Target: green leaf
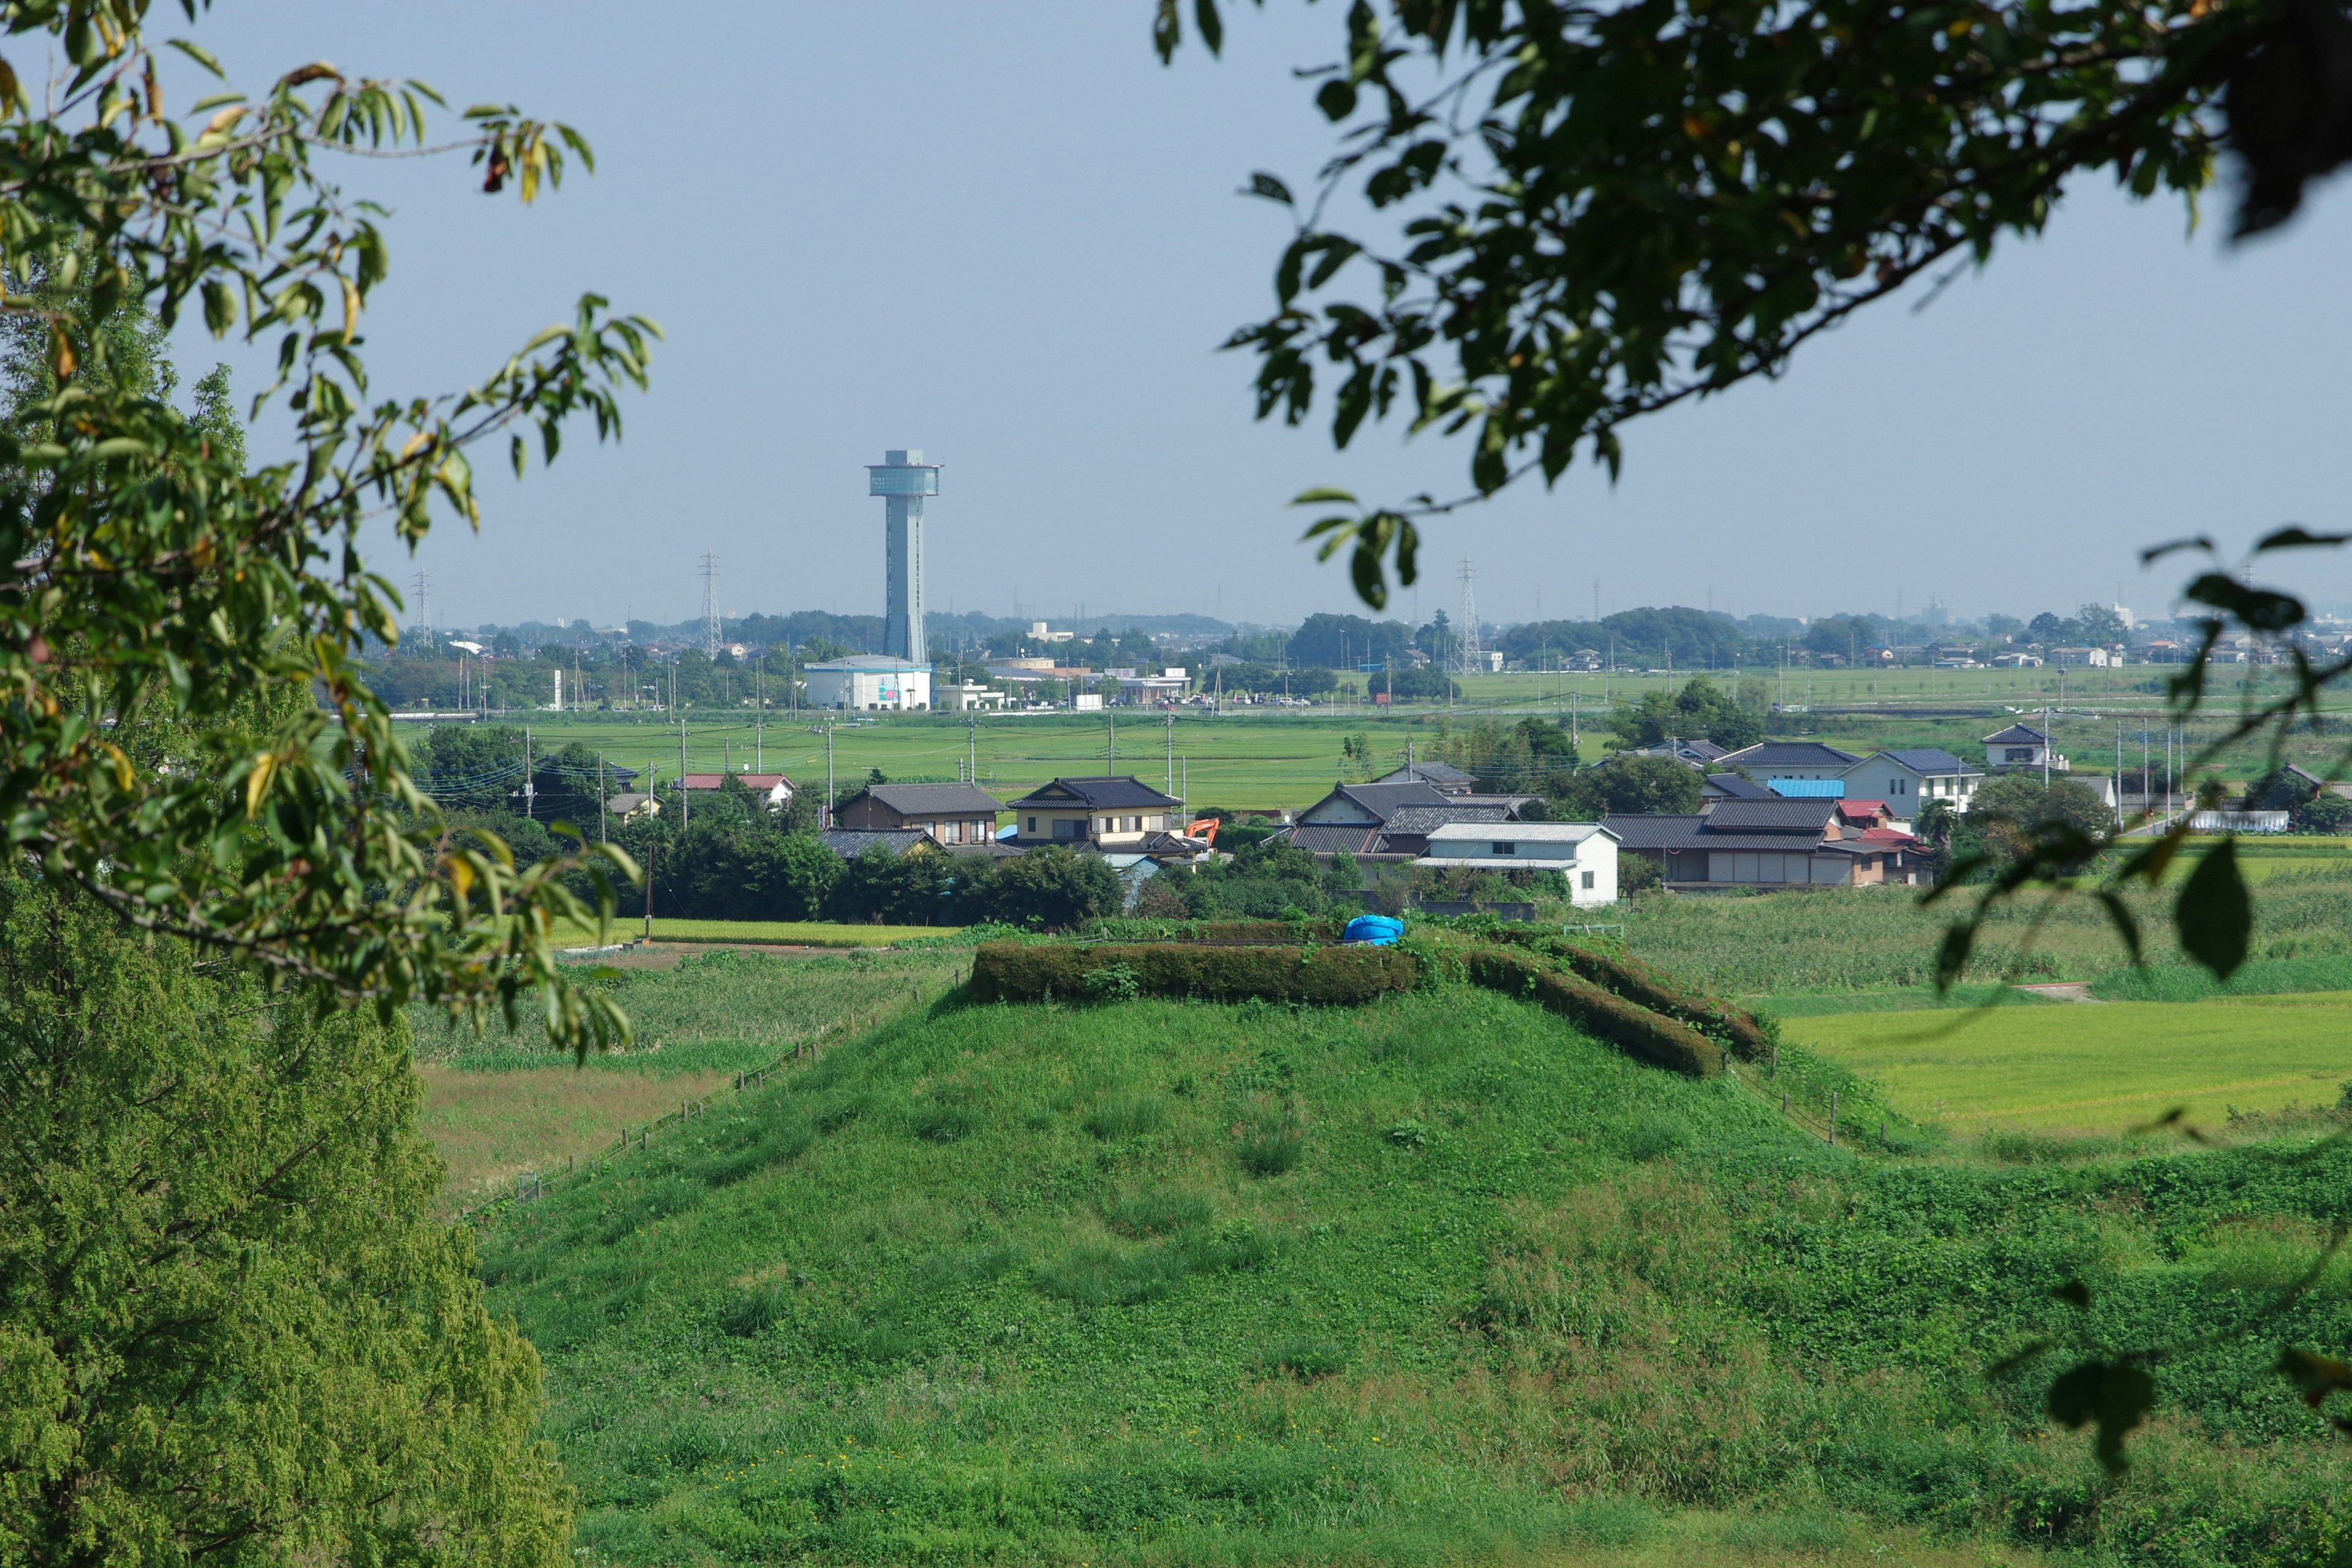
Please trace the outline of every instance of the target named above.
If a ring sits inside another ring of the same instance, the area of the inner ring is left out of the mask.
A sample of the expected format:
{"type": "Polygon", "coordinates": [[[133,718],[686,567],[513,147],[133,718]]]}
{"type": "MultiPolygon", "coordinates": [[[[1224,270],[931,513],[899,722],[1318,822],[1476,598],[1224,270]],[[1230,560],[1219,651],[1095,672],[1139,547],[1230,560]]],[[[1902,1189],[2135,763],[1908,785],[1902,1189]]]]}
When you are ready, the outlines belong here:
{"type": "Polygon", "coordinates": [[[1293,506],[1335,503],[1356,505],[1358,499],[1353,493],[1344,489],[1328,487],[1318,487],[1303,491],[1288,503],[1293,506]]]}
{"type": "Polygon", "coordinates": [[[1354,113],[1357,103],[1357,89],[1352,83],[1336,79],[1326,83],[1317,95],[1316,103],[1329,121],[1336,122],[1345,120],[1354,113]]]}
{"type": "Polygon", "coordinates": [[[1223,26],[1216,0],[1196,0],[1195,17],[1203,43],[1213,57],[1221,54],[1223,38],[1223,26]]]}
{"type": "Polygon", "coordinates": [[[197,63],[215,78],[226,79],[225,69],[212,53],[192,41],[181,38],[173,38],[166,41],[167,46],[177,50],[197,63]]]}
{"type": "Polygon", "coordinates": [[[1294,197],[1285,183],[1270,174],[1256,172],[1252,174],[1249,184],[1242,194],[1275,201],[1286,205],[1294,205],[1294,197]]]}
{"type": "Polygon", "coordinates": [[[2152,1376],[2141,1367],[2127,1362],[2093,1359],[2064,1372],[2053,1384],[2046,1402],[2049,1415],[2072,1431],[2089,1424],[2096,1426],[2095,1453],[2110,1475],[2120,1475],[2127,1467],[2124,1439],[2143,1422],[2152,1407],[2155,1389],[2152,1376]]]}
{"type": "Polygon", "coordinates": [[[2234,838],[2226,838],[2205,856],[2182,888],[2176,905],[2175,922],[2182,950],[2224,983],[2246,961],[2252,915],[2250,898],[2237,863],[2234,838]]]}
{"type": "Polygon", "coordinates": [[[2278,549],[2312,547],[2336,547],[2352,541],[2352,533],[2313,534],[2299,525],[2289,525],[2264,537],[2254,547],[2256,553],[2278,549]]]}

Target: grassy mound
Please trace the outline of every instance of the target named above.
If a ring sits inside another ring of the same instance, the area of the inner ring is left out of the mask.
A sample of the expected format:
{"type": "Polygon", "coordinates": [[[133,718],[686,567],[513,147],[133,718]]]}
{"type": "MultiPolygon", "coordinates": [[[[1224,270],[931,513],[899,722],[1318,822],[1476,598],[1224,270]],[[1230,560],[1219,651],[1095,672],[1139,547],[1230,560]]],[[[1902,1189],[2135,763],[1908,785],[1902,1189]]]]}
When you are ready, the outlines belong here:
{"type": "Polygon", "coordinates": [[[2340,1204],[2352,1157],[2227,1152],[2095,1165],[1990,1167],[1830,1151],[1734,1077],[1693,1080],[1638,1065],[1530,1003],[1454,985],[1345,1011],[1155,1001],[1084,1007],[932,1005],[729,1104],[614,1173],[505,1219],[483,1239],[497,1310],[516,1314],[549,1359],[552,1433],[583,1494],[584,1546],[613,1562],[1433,1563],[1634,1552],[1659,1518],[1726,1518],[1717,1561],[1829,1550],[1855,1532],[1908,1527],[2184,1563],[2324,1562],[2342,1535],[2346,1466],[2289,1390],[2263,1374],[2278,1342],[2352,1343],[2352,1304],[2332,1275],[2255,1341],[2223,1338],[2162,1368],[2163,1414],[2116,1484],[2038,1415],[2051,1359],[2003,1381],[1983,1370],[2041,1332],[2147,1344],[2236,1322],[2299,1268],[2340,1204]],[[2093,1289],[2087,1314],[2049,1295],[2073,1278],[2093,1289]]]}

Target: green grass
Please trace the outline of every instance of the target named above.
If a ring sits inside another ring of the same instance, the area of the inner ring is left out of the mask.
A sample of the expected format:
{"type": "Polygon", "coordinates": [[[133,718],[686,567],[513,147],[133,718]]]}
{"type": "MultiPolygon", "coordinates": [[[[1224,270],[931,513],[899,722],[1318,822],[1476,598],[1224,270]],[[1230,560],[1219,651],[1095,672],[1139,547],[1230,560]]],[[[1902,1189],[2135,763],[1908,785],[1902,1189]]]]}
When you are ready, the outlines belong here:
{"type": "MultiPolygon", "coordinates": [[[[1999,1167],[1833,1151],[1744,1086],[1645,1070],[1520,1001],[1446,988],[1343,1012],[1150,1001],[1074,1008],[929,1005],[701,1119],[614,1171],[499,1221],[482,1238],[495,1310],[516,1314],[548,1359],[551,1436],[583,1495],[583,1548],[611,1563],[992,1562],[1184,1563],[1972,1561],[2036,1543],[2167,1564],[2320,1562],[2352,1464],[2266,1364],[2277,1343],[2352,1342],[2352,1300],[2333,1275],[2252,1342],[2224,1334],[2167,1362],[2161,1414],[2120,1485],[2104,1479],[2080,1436],[2044,1440],[2039,1407],[2051,1361],[2005,1381],[1983,1373],[2034,1333],[2075,1331],[2052,1287],[2082,1278],[2095,1293],[2085,1331],[2108,1343],[2162,1343],[2237,1318],[2244,1290],[2290,1277],[2339,1205],[2352,1153],[2286,1163],[2236,1150],[2070,1166],[1999,1167]]],[[[2120,1010],[2004,1009],[2002,1026],[2120,1010]]]]}
{"type": "Polygon", "coordinates": [[[2352,1072],[2352,1001],[2340,994],[2284,998],[2238,997],[2190,1005],[2154,1002],[2075,1005],[1933,1018],[1880,1013],[1790,1018],[1787,1037],[1877,1083],[1894,1107],[1913,1117],[1968,1130],[1994,1127],[2114,1134],[2181,1107],[2188,1121],[2210,1129],[2222,1126],[2231,1110],[2269,1113],[2291,1105],[2333,1105],[2352,1072]]]}
{"type": "Polygon", "coordinates": [[[2052,997],[2003,985],[1963,984],[1941,994],[1930,986],[1895,991],[1754,994],[1738,998],[1742,1005],[1783,1018],[1836,1015],[1969,1009],[1988,1006],[2056,1005],[2052,997]]]}
{"type": "MultiPolygon", "coordinates": [[[[767,943],[841,948],[877,947],[918,940],[934,940],[951,935],[957,928],[845,923],[824,921],[742,921],[656,919],[653,922],[652,940],[656,942],[767,943]]],[[[555,934],[560,946],[579,946],[629,942],[644,936],[644,921],[622,920],[604,931],[568,921],[559,925],[555,934]]]]}
{"type": "Polygon", "coordinates": [[[2241,966],[2226,984],[2216,981],[2210,972],[2198,965],[2174,963],[2121,970],[2091,983],[2090,994],[2108,1001],[2191,1002],[2224,995],[2257,995],[2352,990],[2352,954],[2334,953],[2305,957],[2256,960],[2241,966]]]}

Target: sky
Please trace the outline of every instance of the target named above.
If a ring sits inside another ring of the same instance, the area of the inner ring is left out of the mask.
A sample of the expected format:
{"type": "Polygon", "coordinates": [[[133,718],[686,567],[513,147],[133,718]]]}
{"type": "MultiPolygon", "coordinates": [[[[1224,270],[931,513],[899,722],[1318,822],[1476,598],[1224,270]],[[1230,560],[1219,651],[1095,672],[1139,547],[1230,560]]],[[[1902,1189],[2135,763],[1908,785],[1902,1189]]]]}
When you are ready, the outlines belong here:
{"type": "MultiPolygon", "coordinates": [[[[1233,6],[1222,60],[1193,47],[1162,68],[1150,44],[1150,0],[767,0],[656,9],[604,0],[405,0],[399,5],[221,0],[193,34],[249,89],[321,58],[353,74],[422,78],[457,107],[493,100],[581,128],[599,163],[532,208],[480,195],[461,157],[338,164],[345,191],[385,202],[394,268],[370,307],[367,355],[380,395],[457,390],[593,291],[665,328],[649,394],[629,397],[625,439],[600,449],[583,426],[556,465],[517,486],[487,453],[481,533],[445,523],[412,561],[388,532],[370,541],[372,563],[402,584],[425,571],[436,626],[576,618],[677,622],[700,614],[704,552],[717,555],[724,611],[881,613],[883,503],[866,497],[863,466],[907,446],[946,466],[928,519],[931,605],[1057,619],[1113,610],[1289,624],[1317,611],[1360,612],[1339,562],[1317,563],[1288,499],[1319,484],[1385,500],[1466,489],[1463,444],[1370,426],[1341,454],[1325,426],[1254,422],[1253,359],[1216,345],[1266,310],[1287,215],[1236,192],[1260,168],[1304,187],[1333,142],[1294,70],[1336,55],[1344,11],[1334,3],[1233,6]]],[[[1429,526],[1422,584],[1391,601],[1391,615],[1455,607],[1465,558],[1484,621],[1586,616],[1654,604],[1788,616],[1919,608],[1936,594],[1957,614],[2063,612],[2092,599],[2163,612],[2182,576],[2179,562],[2141,572],[2142,545],[2202,531],[2235,547],[2285,521],[2346,527],[2352,454],[2344,422],[2352,324],[2340,281],[2352,197],[2339,182],[2280,237],[2228,247],[2224,192],[2194,236],[2177,200],[2134,205],[2086,178],[2038,241],[2010,243],[1919,310],[1899,297],[1806,348],[1787,374],[1630,426],[1622,480],[1582,468],[1429,526]]],[[[2302,560],[2292,584],[2316,601],[2352,600],[2352,559],[2302,560]]],[[[184,329],[187,379],[224,358],[256,389],[260,360],[184,329]]]]}

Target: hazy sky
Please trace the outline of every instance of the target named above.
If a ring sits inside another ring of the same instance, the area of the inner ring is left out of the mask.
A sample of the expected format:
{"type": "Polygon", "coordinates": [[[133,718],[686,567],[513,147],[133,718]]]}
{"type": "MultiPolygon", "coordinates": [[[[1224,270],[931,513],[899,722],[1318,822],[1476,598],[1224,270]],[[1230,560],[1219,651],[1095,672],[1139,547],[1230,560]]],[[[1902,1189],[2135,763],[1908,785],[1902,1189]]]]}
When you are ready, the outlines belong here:
{"type": "MultiPolygon", "coordinates": [[[[1150,0],[786,0],[654,8],[604,0],[408,0],[398,5],[223,0],[197,33],[249,89],[314,58],[362,74],[421,76],[457,106],[495,98],[582,128],[602,169],[530,210],[478,194],[460,160],[344,164],[346,188],[392,204],[393,273],[368,321],[379,394],[462,386],[592,289],[667,328],[651,395],[630,400],[626,440],[601,450],[581,431],[562,461],[515,489],[491,454],[483,534],[440,533],[423,549],[437,623],[697,615],[701,552],[719,553],[727,611],[881,610],[882,503],[866,498],[863,466],[907,445],[948,466],[929,524],[933,605],[1064,617],[1078,607],[1283,621],[1356,606],[1339,565],[1317,565],[1285,500],[1315,483],[1384,497],[1465,488],[1460,444],[1371,428],[1337,455],[1322,429],[1253,423],[1249,358],[1214,352],[1231,328],[1265,311],[1286,215],[1233,193],[1260,167],[1304,184],[1331,141],[1290,70],[1333,56],[1343,9],[1284,0],[1232,17],[1223,61],[1193,50],[1163,70],[1149,45],[1150,0]]],[[[1583,470],[1433,526],[1419,613],[1454,602],[1456,561],[1473,556],[1485,619],[1531,618],[1658,603],[1791,614],[1916,607],[1937,591],[1958,612],[2063,610],[2094,597],[2162,609],[2179,572],[2138,573],[2137,546],[2196,531],[2240,542],[2284,521],[2345,527],[2352,442],[2344,427],[2352,330],[2341,279],[2352,209],[2339,183],[2285,236],[2235,253],[2220,245],[2224,201],[2193,239],[2177,203],[2133,206],[2084,181],[2040,244],[2013,245],[1916,315],[1899,300],[1806,351],[1790,375],[1631,428],[1622,483],[1583,470]]],[[[2308,561],[2298,584],[2317,599],[2352,599],[2352,561],[2308,561]]],[[[403,582],[415,570],[386,538],[376,562],[403,582]]],[[[244,358],[189,341],[192,374],[215,357],[244,358]]]]}

